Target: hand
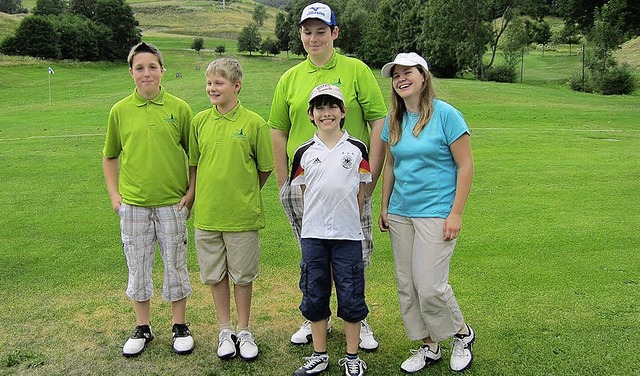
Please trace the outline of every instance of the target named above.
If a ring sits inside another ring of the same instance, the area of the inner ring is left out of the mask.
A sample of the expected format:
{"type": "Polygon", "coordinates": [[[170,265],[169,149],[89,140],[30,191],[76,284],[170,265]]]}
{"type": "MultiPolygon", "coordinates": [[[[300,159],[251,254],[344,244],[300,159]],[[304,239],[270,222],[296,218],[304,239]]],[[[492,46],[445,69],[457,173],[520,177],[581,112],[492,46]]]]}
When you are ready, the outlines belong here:
{"type": "Polygon", "coordinates": [[[112,208],[113,209],[115,213],[119,213],[119,210],[122,203],[122,196],[118,194],[116,194],[111,197],[110,197],[112,208]]]}
{"type": "Polygon", "coordinates": [[[190,216],[192,205],[193,207],[194,199],[194,194],[191,192],[187,192],[181,199],[178,205],[178,209],[179,211],[186,207],[188,211],[190,216]]]}
{"type": "Polygon", "coordinates": [[[457,238],[459,234],[461,227],[462,220],[461,215],[451,213],[445,220],[443,229],[444,235],[444,240],[449,241],[457,238]]]}
{"type": "Polygon", "coordinates": [[[386,210],[381,212],[378,223],[381,232],[387,232],[389,231],[389,227],[386,210]]]}

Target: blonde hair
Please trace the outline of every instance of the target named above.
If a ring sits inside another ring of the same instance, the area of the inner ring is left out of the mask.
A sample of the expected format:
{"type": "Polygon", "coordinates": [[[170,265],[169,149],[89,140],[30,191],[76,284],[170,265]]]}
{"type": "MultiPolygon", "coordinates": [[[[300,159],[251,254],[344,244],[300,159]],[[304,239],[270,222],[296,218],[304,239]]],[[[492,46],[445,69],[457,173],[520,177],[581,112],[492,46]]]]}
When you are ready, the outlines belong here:
{"type": "Polygon", "coordinates": [[[238,60],[229,58],[220,58],[215,60],[208,64],[205,74],[214,73],[226,78],[233,83],[235,83],[242,80],[243,75],[243,71],[241,66],[238,60]]]}
{"type": "Polygon", "coordinates": [[[162,55],[158,48],[154,45],[146,42],[141,42],[131,48],[127,60],[130,68],[132,68],[133,60],[136,55],[140,53],[150,53],[156,56],[161,67],[164,67],[162,55]]]}
{"type": "MultiPolygon", "coordinates": [[[[415,66],[425,79],[420,93],[419,110],[419,117],[417,122],[413,129],[413,135],[417,137],[429,121],[433,113],[433,101],[435,97],[435,89],[433,85],[433,77],[430,72],[426,71],[420,66],[415,66]]],[[[389,144],[394,145],[402,138],[402,122],[404,115],[407,110],[404,100],[398,95],[392,86],[390,98],[390,107],[388,120],[389,130],[389,144]]]]}

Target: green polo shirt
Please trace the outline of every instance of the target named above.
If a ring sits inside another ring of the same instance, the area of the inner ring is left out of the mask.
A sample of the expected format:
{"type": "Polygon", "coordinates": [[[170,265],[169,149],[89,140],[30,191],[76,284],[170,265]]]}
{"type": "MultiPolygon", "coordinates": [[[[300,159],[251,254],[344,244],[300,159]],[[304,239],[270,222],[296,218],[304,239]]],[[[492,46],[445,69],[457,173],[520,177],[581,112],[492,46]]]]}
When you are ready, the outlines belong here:
{"type": "Polygon", "coordinates": [[[196,191],[196,198],[194,206],[194,226],[202,230],[233,232],[256,230],[264,227],[265,221],[258,171],[269,172],[274,169],[273,150],[270,135],[270,130],[263,118],[238,103],[235,108],[225,115],[220,114],[215,107],[198,113],[193,119],[190,141],[190,153],[189,162],[190,166],[197,166],[196,191]]]}
{"type": "Polygon", "coordinates": [[[103,155],[108,158],[119,158],[118,188],[124,203],[138,206],[151,207],[167,206],[178,203],[187,190],[188,184],[187,158],[189,138],[190,122],[193,114],[189,105],[184,101],[168,93],[161,87],[160,93],[151,100],[144,99],[135,91],[112,106],[108,119],[106,139],[104,144],[103,155]]]}
{"type": "Polygon", "coordinates": [[[278,83],[274,94],[268,123],[271,128],[288,132],[287,153],[290,165],[296,149],[303,143],[312,138],[316,130],[315,126],[311,123],[307,114],[309,95],[314,88],[321,84],[331,84],[339,87],[345,99],[345,105],[347,109],[344,128],[350,135],[363,141],[369,146],[370,132],[367,122],[377,120],[385,117],[387,113],[385,102],[378,84],[370,68],[360,60],[339,54],[334,50],[332,57],[324,66],[320,67],[313,65],[309,58],[286,71],[281,77],[278,83]]]}

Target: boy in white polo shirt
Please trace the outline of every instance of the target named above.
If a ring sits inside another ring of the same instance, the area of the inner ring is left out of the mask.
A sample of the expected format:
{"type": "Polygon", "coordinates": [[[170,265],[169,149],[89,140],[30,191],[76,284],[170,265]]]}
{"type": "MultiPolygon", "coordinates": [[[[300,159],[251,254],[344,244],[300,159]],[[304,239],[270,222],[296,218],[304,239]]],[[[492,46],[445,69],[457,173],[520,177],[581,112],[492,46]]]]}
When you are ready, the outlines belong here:
{"type": "Polygon", "coordinates": [[[339,361],[339,365],[345,367],[346,376],[362,376],[366,369],[366,364],[358,357],[360,322],[366,318],[368,311],[364,294],[364,267],[362,261],[362,241],[364,237],[360,220],[364,199],[363,185],[372,181],[366,145],[342,129],[345,119],[344,99],[339,87],[327,84],[315,87],[310,95],[308,113],[317,130],[313,138],[299,147],[294,154],[289,184],[302,186],[304,211],[302,219],[301,240],[302,253],[300,286],[303,296],[300,309],[304,317],[311,322],[314,352],[293,375],[308,375],[320,373],[327,368],[329,358],[327,352],[327,319],[330,315],[331,277],[333,272],[336,287],[338,306],[337,316],[343,319],[347,344],[346,357],[339,361]]]}

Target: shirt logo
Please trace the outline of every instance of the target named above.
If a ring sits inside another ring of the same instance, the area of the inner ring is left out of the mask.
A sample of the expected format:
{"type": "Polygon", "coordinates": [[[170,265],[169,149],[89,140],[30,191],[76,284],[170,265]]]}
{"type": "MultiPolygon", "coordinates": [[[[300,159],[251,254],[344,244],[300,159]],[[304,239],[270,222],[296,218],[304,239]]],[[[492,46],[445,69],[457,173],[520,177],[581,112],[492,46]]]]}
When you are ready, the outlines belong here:
{"type": "Polygon", "coordinates": [[[353,157],[349,155],[346,155],[342,157],[341,164],[343,168],[347,169],[351,169],[353,166],[353,157]]]}
{"type": "Polygon", "coordinates": [[[243,129],[241,128],[235,130],[233,136],[231,137],[238,139],[246,139],[246,135],[243,133],[243,129]]]}
{"type": "Polygon", "coordinates": [[[341,79],[339,77],[336,82],[335,82],[331,84],[338,87],[342,87],[344,85],[341,83],[341,79]]]}
{"type": "Polygon", "coordinates": [[[174,116],[172,112],[169,116],[165,117],[165,121],[172,124],[176,122],[176,118],[174,116]]]}
{"type": "Polygon", "coordinates": [[[311,165],[313,165],[321,163],[321,160],[319,158],[315,158],[311,163],[311,165]]]}

